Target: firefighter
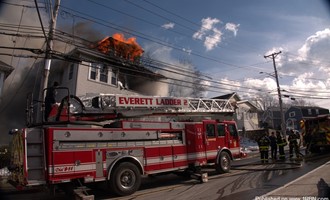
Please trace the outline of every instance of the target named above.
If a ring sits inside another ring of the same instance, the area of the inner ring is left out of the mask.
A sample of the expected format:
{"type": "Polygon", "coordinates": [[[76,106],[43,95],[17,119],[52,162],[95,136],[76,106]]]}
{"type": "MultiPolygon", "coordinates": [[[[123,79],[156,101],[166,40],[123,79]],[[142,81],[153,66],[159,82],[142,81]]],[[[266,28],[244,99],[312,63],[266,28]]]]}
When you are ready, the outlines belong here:
{"type": "Polygon", "coordinates": [[[260,153],[261,163],[267,163],[268,161],[268,153],[270,142],[270,140],[267,134],[265,133],[263,133],[261,137],[258,140],[258,144],[260,153]]]}
{"type": "Polygon", "coordinates": [[[298,142],[297,140],[300,138],[294,131],[295,130],[291,130],[288,138],[289,142],[289,150],[290,158],[294,157],[293,156],[293,151],[298,159],[300,157],[300,153],[299,149],[298,142]]]}
{"type": "Polygon", "coordinates": [[[270,141],[271,153],[271,158],[274,160],[278,159],[277,158],[277,146],[276,137],[274,131],[273,133],[272,131],[271,136],[269,136],[270,141]]]}
{"type": "Polygon", "coordinates": [[[285,155],[284,148],[287,144],[287,143],[286,139],[282,137],[281,133],[278,130],[276,133],[276,142],[278,146],[279,152],[279,159],[281,160],[285,160],[285,155]]]}
{"type": "Polygon", "coordinates": [[[48,117],[51,111],[53,104],[57,103],[56,102],[56,97],[57,93],[56,89],[59,85],[59,83],[55,81],[53,85],[53,86],[48,89],[47,89],[46,93],[45,102],[45,107],[44,120],[47,121],[48,121],[48,117]]]}
{"type": "Polygon", "coordinates": [[[312,137],[311,132],[312,131],[308,130],[303,137],[303,146],[307,147],[305,149],[305,154],[311,153],[310,152],[311,145],[312,141],[312,137]]]}

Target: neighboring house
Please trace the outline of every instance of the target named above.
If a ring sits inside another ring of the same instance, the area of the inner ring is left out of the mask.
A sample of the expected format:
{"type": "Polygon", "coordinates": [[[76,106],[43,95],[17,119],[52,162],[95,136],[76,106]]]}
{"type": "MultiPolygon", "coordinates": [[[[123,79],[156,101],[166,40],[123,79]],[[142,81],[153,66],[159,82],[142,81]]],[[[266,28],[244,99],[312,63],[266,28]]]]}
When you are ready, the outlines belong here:
{"type": "Polygon", "coordinates": [[[230,93],[228,94],[215,97],[212,98],[215,99],[225,99],[229,100],[230,103],[236,108],[237,108],[237,102],[241,101],[240,97],[238,96],[236,92],[232,92],[234,93],[230,93]]]}
{"type": "MultiPolygon", "coordinates": [[[[264,112],[262,115],[260,124],[265,128],[269,128],[279,130],[281,129],[281,115],[280,108],[278,107],[268,107],[264,112]]],[[[285,110],[284,111],[285,113],[285,110]]]]}
{"type": "Polygon", "coordinates": [[[214,99],[228,99],[231,104],[235,106],[235,113],[233,117],[237,124],[238,131],[242,133],[240,134],[245,136],[253,134],[256,132],[260,131],[258,115],[258,111],[257,107],[247,100],[241,100],[239,96],[235,92],[226,95],[214,97],[214,99]]]}
{"type": "Polygon", "coordinates": [[[300,130],[300,121],[306,119],[316,117],[321,115],[325,115],[329,114],[329,110],[325,108],[310,106],[291,106],[286,112],[285,114],[286,124],[287,129],[292,129],[301,131],[300,130]]]}
{"type": "MultiPolygon", "coordinates": [[[[49,84],[51,84],[55,81],[59,82],[61,87],[68,87],[71,95],[82,96],[91,93],[123,94],[158,95],[155,91],[157,92],[155,84],[161,79],[166,79],[163,75],[158,74],[144,67],[142,64],[135,60],[134,61],[117,55],[113,52],[111,54],[102,52],[98,49],[94,48],[76,48],[67,55],[67,61],[59,61],[51,68],[54,69],[49,80],[49,84]],[[150,89],[145,89],[149,87],[150,89]],[[149,90],[154,89],[153,91],[149,90]]],[[[64,96],[66,95],[63,90],[60,96],[64,96]]]]}
{"type": "Polygon", "coordinates": [[[4,82],[5,80],[10,74],[14,69],[13,67],[1,61],[0,62],[0,101],[1,99],[1,98],[3,90],[4,82]]]}
{"type": "Polygon", "coordinates": [[[236,110],[237,122],[238,129],[243,131],[244,132],[249,132],[257,130],[260,130],[259,124],[258,111],[257,107],[247,100],[243,100],[245,101],[241,101],[237,102],[237,105],[238,109],[236,110]]]}

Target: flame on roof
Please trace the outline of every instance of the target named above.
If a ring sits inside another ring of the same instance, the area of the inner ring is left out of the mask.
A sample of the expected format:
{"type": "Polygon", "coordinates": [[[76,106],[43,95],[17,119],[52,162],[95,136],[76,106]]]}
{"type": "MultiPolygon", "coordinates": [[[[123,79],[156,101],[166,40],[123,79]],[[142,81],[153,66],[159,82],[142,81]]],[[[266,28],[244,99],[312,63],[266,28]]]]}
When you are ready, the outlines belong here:
{"type": "Polygon", "coordinates": [[[117,57],[120,57],[131,61],[135,61],[137,59],[141,57],[144,51],[140,45],[136,42],[136,38],[134,37],[133,37],[126,39],[123,34],[119,33],[115,33],[112,37],[109,36],[105,38],[98,42],[97,47],[98,50],[106,54],[111,54],[117,57]]]}

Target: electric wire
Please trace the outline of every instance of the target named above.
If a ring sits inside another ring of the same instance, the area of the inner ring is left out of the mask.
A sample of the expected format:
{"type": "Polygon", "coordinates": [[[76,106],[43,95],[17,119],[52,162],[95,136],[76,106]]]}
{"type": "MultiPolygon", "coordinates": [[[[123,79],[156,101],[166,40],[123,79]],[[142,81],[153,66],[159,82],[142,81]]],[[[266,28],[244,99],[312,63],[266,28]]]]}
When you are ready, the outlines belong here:
{"type": "MultiPolygon", "coordinates": [[[[119,26],[102,19],[98,18],[96,18],[85,13],[80,12],[64,6],[62,5],[61,7],[68,10],[81,14],[82,15],[73,15],[80,18],[97,24],[123,32],[127,34],[131,34],[131,32],[134,32],[134,36],[135,36],[142,39],[150,41],[163,46],[169,47],[173,49],[181,52],[186,53],[186,52],[182,50],[186,48],[185,47],[167,43],[163,41],[159,40],[159,38],[151,36],[146,37],[146,34],[136,31],[119,26]],[[98,21],[102,21],[102,23],[100,22],[98,21]]],[[[260,70],[260,68],[258,68],[251,66],[240,66],[233,64],[227,62],[219,59],[203,55],[203,54],[197,51],[191,51],[190,54],[206,60],[212,61],[216,63],[222,64],[230,67],[234,67],[236,68],[249,70],[253,69],[260,70]]]]}

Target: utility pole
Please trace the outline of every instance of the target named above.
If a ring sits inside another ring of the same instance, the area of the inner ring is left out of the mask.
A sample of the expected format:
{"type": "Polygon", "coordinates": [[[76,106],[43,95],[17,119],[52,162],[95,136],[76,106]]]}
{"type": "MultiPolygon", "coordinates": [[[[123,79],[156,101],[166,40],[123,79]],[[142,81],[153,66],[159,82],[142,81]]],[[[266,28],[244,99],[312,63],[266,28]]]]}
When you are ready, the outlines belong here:
{"type": "MultiPolygon", "coordinates": [[[[48,87],[48,80],[50,69],[51,64],[51,60],[52,56],[51,55],[53,48],[53,37],[55,32],[56,24],[60,2],[60,0],[56,0],[53,12],[51,14],[50,27],[48,35],[46,50],[46,58],[45,62],[43,78],[43,82],[41,86],[42,91],[46,88],[48,87]]],[[[44,100],[44,93],[42,96],[44,100]]]]}
{"type": "MultiPolygon", "coordinates": [[[[53,37],[55,33],[56,23],[59,9],[60,1],[61,0],[55,0],[54,10],[52,12],[50,8],[50,18],[49,31],[48,36],[46,39],[46,48],[45,63],[42,80],[41,82],[39,96],[40,102],[43,102],[45,98],[44,89],[48,88],[48,79],[50,71],[52,55],[53,47],[53,37]]],[[[41,119],[45,116],[41,116],[41,113],[43,113],[44,113],[44,104],[41,108],[41,112],[37,112],[37,121],[41,121],[41,119]]]]}
{"type": "Polygon", "coordinates": [[[266,58],[271,57],[273,61],[274,70],[275,76],[277,87],[278,96],[280,109],[281,123],[281,131],[284,137],[286,137],[286,130],[284,114],[283,109],[283,104],[282,100],[281,91],[279,83],[277,70],[275,60],[276,56],[280,54],[281,52],[281,51],[274,53],[273,53],[269,55],[263,57],[266,58]]]}

